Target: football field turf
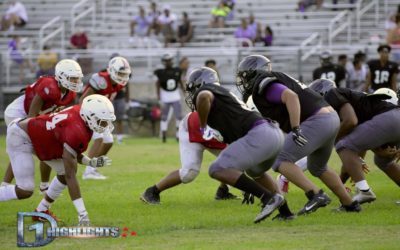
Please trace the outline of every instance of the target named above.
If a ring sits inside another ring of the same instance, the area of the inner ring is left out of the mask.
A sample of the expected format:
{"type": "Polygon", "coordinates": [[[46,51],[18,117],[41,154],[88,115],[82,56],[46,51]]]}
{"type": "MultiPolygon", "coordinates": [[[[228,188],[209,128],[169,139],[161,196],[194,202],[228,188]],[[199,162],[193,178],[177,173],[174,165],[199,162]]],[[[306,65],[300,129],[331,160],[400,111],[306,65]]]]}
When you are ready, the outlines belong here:
{"type": "MultiPolygon", "coordinates": [[[[293,221],[288,222],[270,221],[274,214],[259,224],[253,224],[253,220],[260,210],[258,203],[251,205],[241,205],[241,200],[227,201],[215,201],[214,196],[218,183],[207,176],[208,167],[213,158],[208,152],[205,156],[201,173],[193,183],[182,185],[161,193],[161,205],[157,206],[146,205],[138,199],[147,186],[153,185],[171,171],[180,167],[178,143],[171,139],[165,144],[161,144],[158,139],[144,139],[130,138],[124,140],[123,145],[114,145],[109,155],[113,159],[112,166],[101,169],[101,173],[109,177],[105,181],[83,180],[81,178],[84,167],[80,166],[78,174],[83,198],[93,226],[114,226],[128,229],[128,237],[83,239],[60,238],[47,245],[43,249],[234,249],[386,249],[400,249],[400,206],[395,204],[395,200],[400,200],[399,188],[382,173],[372,162],[371,154],[367,154],[367,162],[371,170],[367,178],[377,196],[375,203],[363,205],[362,213],[335,213],[330,210],[339,206],[339,202],[335,196],[315,178],[311,177],[313,181],[325,190],[332,199],[332,204],[309,215],[299,217],[293,221]]],[[[36,166],[36,186],[34,195],[27,200],[0,202],[0,249],[16,249],[17,236],[17,212],[33,211],[42,197],[37,191],[39,183],[39,168],[36,166]]],[[[75,226],[77,222],[77,214],[66,190],[52,207],[52,211],[63,220],[64,226],[75,226]]],[[[291,209],[296,212],[304,206],[306,199],[304,193],[290,184],[290,191],[287,197],[291,209]]],[[[3,135],[0,139],[0,175],[2,178],[8,159],[5,150],[5,139],[3,135]]],[[[330,165],[338,172],[340,166],[338,157],[335,153],[331,158],[330,165]]],[[[232,189],[235,194],[240,195],[240,191],[232,189]]],[[[270,172],[275,178],[276,173],[270,172]]]]}

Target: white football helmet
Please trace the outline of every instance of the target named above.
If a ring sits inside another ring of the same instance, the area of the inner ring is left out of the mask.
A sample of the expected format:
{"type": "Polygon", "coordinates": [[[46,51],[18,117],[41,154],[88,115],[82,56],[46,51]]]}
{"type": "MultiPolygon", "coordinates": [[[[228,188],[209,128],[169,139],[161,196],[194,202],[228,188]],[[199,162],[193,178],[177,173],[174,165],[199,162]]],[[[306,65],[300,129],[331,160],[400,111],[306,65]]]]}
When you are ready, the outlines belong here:
{"type": "Polygon", "coordinates": [[[58,62],[55,67],[55,79],[65,88],[75,92],[79,92],[82,90],[83,86],[82,80],[83,76],[83,74],[80,66],[76,61],[69,59],[65,59],[58,62]],[[71,78],[77,78],[77,80],[75,81],[71,81],[71,78]]]}
{"type": "Polygon", "coordinates": [[[384,100],[395,105],[398,105],[398,98],[396,92],[391,89],[387,88],[380,88],[375,91],[374,92],[372,95],[382,95],[387,96],[387,99],[384,100]]]}
{"type": "Polygon", "coordinates": [[[131,68],[128,61],[125,58],[118,56],[113,58],[109,61],[109,64],[107,70],[110,75],[111,79],[118,84],[125,86],[129,80],[131,73],[131,68]]]}
{"type": "Polygon", "coordinates": [[[99,133],[103,133],[108,129],[111,133],[114,128],[112,123],[116,118],[114,112],[114,108],[110,100],[106,97],[102,95],[94,94],[86,97],[84,99],[81,106],[80,114],[82,118],[87,124],[92,131],[99,133]]]}

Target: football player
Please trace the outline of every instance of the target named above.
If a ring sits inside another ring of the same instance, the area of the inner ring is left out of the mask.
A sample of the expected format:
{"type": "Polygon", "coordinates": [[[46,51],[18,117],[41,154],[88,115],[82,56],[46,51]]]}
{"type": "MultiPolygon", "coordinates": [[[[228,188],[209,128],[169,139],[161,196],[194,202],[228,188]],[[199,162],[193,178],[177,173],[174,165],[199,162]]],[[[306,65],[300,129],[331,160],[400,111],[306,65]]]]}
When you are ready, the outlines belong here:
{"type": "Polygon", "coordinates": [[[278,121],[281,129],[287,133],[283,148],[272,167],[275,171],[279,172],[304,191],[309,201],[298,213],[300,215],[310,213],[329,204],[331,200],[323,191],[318,189],[304,174],[300,168],[296,166],[295,162],[308,155],[308,168],[311,174],[321,179],[338,197],[342,204],[341,208],[346,211],[358,211],[362,210],[357,202],[353,202],[336,173],[327,167],[327,163],[331,154],[334,142],[340,123],[338,115],[321,96],[307,88],[304,84],[284,73],[272,71],[270,59],[260,55],[251,55],[244,58],[238,65],[237,80],[238,89],[245,95],[252,95],[254,104],[262,115],[278,121]]]}
{"type": "Polygon", "coordinates": [[[182,119],[182,114],[180,101],[181,97],[179,92],[179,88],[183,89],[183,85],[181,81],[181,70],[177,67],[173,67],[173,58],[171,54],[167,53],[162,56],[161,60],[165,67],[164,69],[158,69],[153,72],[157,78],[156,87],[156,91],[157,97],[161,104],[161,116],[160,129],[162,138],[162,142],[166,143],[166,137],[168,125],[168,118],[171,107],[173,108],[176,121],[176,137],[178,140],[178,132],[180,120],[182,119]]]}
{"type": "MultiPolygon", "coordinates": [[[[131,73],[131,68],[128,61],[124,57],[117,56],[110,59],[107,69],[99,72],[92,75],[80,99],[81,103],[87,95],[98,94],[103,95],[113,101],[119,91],[125,88],[129,80],[131,73]]],[[[113,137],[110,131],[106,130],[102,133],[93,132],[93,138],[94,142],[89,151],[88,154],[89,158],[106,155],[113,145],[113,137]]],[[[83,179],[95,179],[99,180],[106,179],[106,177],[98,172],[97,169],[88,165],[83,175],[83,179]]]]}
{"type": "Polygon", "coordinates": [[[343,163],[343,167],[353,180],[357,189],[357,194],[352,198],[360,203],[371,202],[377,198],[365,179],[362,169],[362,164],[359,159],[359,153],[369,150],[374,151],[374,161],[376,165],[398,185],[400,186],[400,165],[396,164],[398,149],[400,142],[400,110],[397,105],[384,101],[392,96],[380,93],[370,95],[344,88],[337,88],[332,82],[322,79],[313,82],[309,87],[324,96],[325,100],[337,111],[340,117],[341,121],[339,132],[336,139],[336,150],[343,163]]]}
{"type": "Polygon", "coordinates": [[[313,71],[313,80],[319,79],[321,78],[325,79],[329,79],[333,81],[338,85],[336,86],[340,86],[344,87],[345,86],[346,76],[346,69],[342,66],[333,63],[332,60],[332,55],[331,51],[327,50],[321,52],[320,57],[321,66],[317,68],[313,71]]]}
{"type": "MultiPolygon", "coordinates": [[[[204,140],[200,132],[200,125],[197,112],[191,112],[184,117],[180,123],[179,130],[179,144],[180,150],[181,168],[172,172],[155,185],[146,189],[140,198],[145,202],[151,204],[160,204],[160,193],[166,190],[182,183],[186,184],[192,182],[197,176],[200,170],[204,151],[206,150],[216,156],[226,147],[225,143],[220,142],[213,138],[210,140],[204,140]]],[[[216,193],[215,198],[217,200],[236,199],[237,197],[229,192],[228,186],[222,183],[221,184],[216,193]]]]}
{"type": "MultiPolygon", "coordinates": [[[[8,125],[16,118],[34,117],[40,114],[48,114],[57,111],[63,107],[73,103],[76,97],[76,92],[80,92],[83,86],[82,81],[83,74],[81,68],[78,63],[73,60],[66,59],[59,61],[55,67],[55,76],[42,76],[34,83],[28,86],[24,90],[25,93],[16,99],[10,104],[7,107],[4,114],[6,124],[8,125]]],[[[40,191],[45,191],[48,187],[48,183],[51,169],[43,162],[40,163],[41,175],[40,191]]],[[[11,165],[9,163],[2,185],[6,185],[12,182],[13,176],[11,165]]]]}
{"type": "Polygon", "coordinates": [[[190,74],[186,89],[188,96],[185,100],[191,109],[198,112],[200,123],[200,132],[204,140],[210,140],[214,138],[229,144],[219,155],[209,168],[209,175],[213,178],[235,187],[260,199],[262,204],[262,209],[253,222],[257,223],[265,219],[277,209],[281,207],[279,216],[288,217],[293,216],[288,207],[284,197],[277,192],[276,182],[266,173],[282,146],[284,137],[277,124],[273,121],[264,119],[256,112],[251,110],[231,92],[220,86],[217,74],[214,70],[206,67],[194,69],[190,74]]]}
{"type": "Polygon", "coordinates": [[[364,91],[368,93],[370,91],[370,87],[374,91],[380,88],[386,87],[391,89],[396,92],[397,88],[397,75],[399,70],[399,66],[396,62],[389,61],[389,57],[391,49],[389,45],[384,44],[379,46],[377,50],[379,54],[379,59],[372,60],[367,63],[369,68],[368,72],[365,86],[364,91]]]}
{"type": "Polygon", "coordinates": [[[6,141],[7,149],[16,181],[16,185],[9,185],[0,187],[0,201],[29,198],[33,194],[34,186],[34,163],[33,154],[53,168],[57,172],[46,193],[36,210],[52,215],[49,210],[50,205],[59,197],[63,190],[67,187],[72,201],[79,215],[79,225],[89,226],[89,217],[80,193],[79,184],[76,177],[77,162],[97,167],[109,165],[110,161],[107,157],[90,158],[82,154],[86,149],[94,132],[101,133],[107,130],[112,130],[112,123],[115,119],[113,104],[105,97],[100,95],[92,95],[85,98],[81,105],[76,105],[57,113],[30,118],[14,120],[9,126],[6,141]]]}

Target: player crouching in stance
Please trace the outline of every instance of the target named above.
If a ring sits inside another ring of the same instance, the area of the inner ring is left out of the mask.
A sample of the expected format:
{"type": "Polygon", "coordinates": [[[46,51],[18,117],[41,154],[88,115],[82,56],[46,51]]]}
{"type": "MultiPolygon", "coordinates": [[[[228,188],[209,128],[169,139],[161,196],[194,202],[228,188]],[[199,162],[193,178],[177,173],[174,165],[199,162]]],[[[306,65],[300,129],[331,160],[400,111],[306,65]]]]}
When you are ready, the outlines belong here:
{"type": "Polygon", "coordinates": [[[110,160],[104,156],[92,159],[82,154],[86,149],[94,131],[100,133],[107,129],[112,130],[112,123],[115,119],[113,104],[105,97],[100,95],[91,95],[83,100],[83,104],[73,106],[53,115],[44,115],[33,118],[15,120],[9,125],[6,141],[8,153],[17,184],[0,187],[0,201],[29,198],[33,194],[34,186],[34,160],[32,154],[36,154],[40,160],[44,161],[56,171],[57,175],[51,183],[43,199],[36,210],[50,214],[49,209],[50,205],[59,197],[63,190],[67,187],[72,201],[79,215],[79,225],[89,225],[89,218],[80,191],[79,185],[76,176],[78,162],[96,167],[101,167],[110,164],[110,160]]]}
{"type": "MultiPolygon", "coordinates": [[[[182,166],[181,169],[172,172],[155,185],[146,189],[140,198],[143,201],[150,204],[160,204],[160,193],[166,190],[182,183],[186,184],[192,182],[197,176],[200,170],[204,151],[207,150],[211,153],[216,156],[226,147],[226,144],[218,141],[214,138],[208,140],[204,140],[200,132],[200,127],[199,118],[197,112],[192,112],[187,114],[180,123],[178,135],[179,137],[180,157],[182,166]]],[[[221,183],[214,198],[218,200],[237,199],[238,197],[230,193],[227,185],[221,183]]]]}
{"type": "Polygon", "coordinates": [[[194,69],[189,75],[186,89],[188,94],[186,101],[190,108],[197,111],[200,119],[200,129],[203,139],[210,140],[214,138],[229,144],[219,155],[209,168],[209,175],[213,178],[242,190],[259,198],[262,203],[262,210],[253,221],[257,223],[265,219],[281,206],[280,213],[286,212],[283,216],[292,216],[284,197],[278,193],[276,184],[272,178],[264,172],[272,165],[282,146],[284,138],[282,133],[275,122],[263,119],[256,111],[251,111],[237,96],[220,86],[217,74],[214,70],[206,67],[194,69]]]}

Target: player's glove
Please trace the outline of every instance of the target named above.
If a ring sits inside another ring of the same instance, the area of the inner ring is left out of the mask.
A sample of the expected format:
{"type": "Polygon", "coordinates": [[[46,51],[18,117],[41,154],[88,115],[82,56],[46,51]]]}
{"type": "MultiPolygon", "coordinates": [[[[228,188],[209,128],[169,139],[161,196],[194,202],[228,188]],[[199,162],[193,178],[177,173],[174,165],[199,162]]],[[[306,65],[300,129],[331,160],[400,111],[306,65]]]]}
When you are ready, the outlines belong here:
{"type": "Polygon", "coordinates": [[[243,196],[242,204],[248,204],[246,205],[253,204],[254,204],[254,195],[250,193],[245,192],[244,191],[243,196]]]}
{"type": "Polygon", "coordinates": [[[308,140],[306,138],[302,133],[301,127],[297,126],[293,128],[292,129],[292,138],[295,143],[299,146],[302,147],[306,144],[307,144],[308,140]]]}
{"type": "Polygon", "coordinates": [[[207,125],[206,126],[205,128],[200,128],[200,131],[204,140],[208,141],[214,138],[220,142],[223,142],[223,137],[220,133],[219,131],[213,129],[207,125]]]}
{"type": "Polygon", "coordinates": [[[89,217],[87,212],[85,212],[81,214],[78,217],[79,221],[78,226],[85,227],[90,226],[90,222],[89,217]]]}
{"type": "Polygon", "coordinates": [[[89,164],[90,166],[95,168],[107,166],[111,165],[112,161],[109,157],[105,156],[101,156],[99,157],[94,157],[91,159],[89,164]]]}

